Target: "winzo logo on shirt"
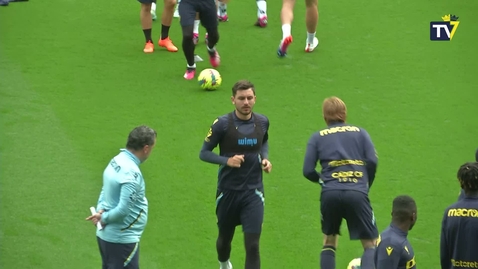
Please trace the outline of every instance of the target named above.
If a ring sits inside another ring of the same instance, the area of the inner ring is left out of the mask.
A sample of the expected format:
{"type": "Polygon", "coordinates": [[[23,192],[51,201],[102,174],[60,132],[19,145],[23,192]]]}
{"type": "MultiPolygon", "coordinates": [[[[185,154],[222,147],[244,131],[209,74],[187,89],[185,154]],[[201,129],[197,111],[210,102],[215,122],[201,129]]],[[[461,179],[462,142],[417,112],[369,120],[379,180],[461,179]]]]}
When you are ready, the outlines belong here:
{"type": "Polygon", "coordinates": [[[238,139],[238,145],[245,146],[252,146],[257,145],[258,142],[256,138],[249,138],[246,137],[238,139]]]}

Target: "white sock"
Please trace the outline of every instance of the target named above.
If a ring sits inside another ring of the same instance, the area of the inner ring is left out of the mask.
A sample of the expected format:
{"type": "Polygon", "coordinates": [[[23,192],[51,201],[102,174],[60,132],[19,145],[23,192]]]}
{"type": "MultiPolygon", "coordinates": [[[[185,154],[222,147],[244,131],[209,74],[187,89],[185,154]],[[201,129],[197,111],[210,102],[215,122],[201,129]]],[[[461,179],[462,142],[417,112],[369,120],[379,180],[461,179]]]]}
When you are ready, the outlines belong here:
{"type": "Polygon", "coordinates": [[[209,46],[207,46],[208,51],[211,52],[215,52],[216,50],[215,45],[213,48],[209,48],[209,46]]]}
{"type": "Polygon", "coordinates": [[[200,20],[195,20],[194,22],[194,26],[193,33],[198,34],[199,34],[199,30],[200,20]]]}
{"type": "Polygon", "coordinates": [[[151,10],[154,14],[156,11],[156,3],[153,2],[151,6],[151,10]]]}
{"type": "Polygon", "coordinates": [[[225,262],[219,262],[220,264],[220,268],[223,269],[230,268],[228,267],[229,263],[229,260],[225,262]]]}
{"type": "Polygon", "coordinates": [[[196,68],[196,64],[194,64],[191,66],[190,67],[187,63],[187,68],[196,68]]]}
{"type": "Polygon", "coordinates": [[[256,1],[258,9],[257,15],[259,19],[260,18],[266,16],[267,16],[267,2],[264,0],[260,0],[256,1]]]}
{"type": "Polygon", "coordinates": [[[284,39],[289,36],[291,35],[291,25],[289,24],[286,24],[282,25],[283,40],[284,39]]]}
{"type": "Polygon", "coordinates": [[[307,43],[312,44],[313,44],[313,43],[316,33],[307,33],[307,43]]]}
{"type": "Polygon", "coordinates": [[[227,4],[223,3],[219,1],[218,6],[218,14],[219,16],[223,16],[227,15],[227,4]]]}

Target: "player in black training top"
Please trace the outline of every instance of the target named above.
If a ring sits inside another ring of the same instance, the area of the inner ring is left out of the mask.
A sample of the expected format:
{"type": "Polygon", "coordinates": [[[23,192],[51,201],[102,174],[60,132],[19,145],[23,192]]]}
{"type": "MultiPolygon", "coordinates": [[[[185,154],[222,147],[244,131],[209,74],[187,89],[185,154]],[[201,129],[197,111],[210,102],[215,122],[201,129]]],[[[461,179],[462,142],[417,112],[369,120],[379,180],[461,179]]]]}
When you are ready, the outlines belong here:
{"type": "Polygon", "coordinates": [[[458,180],[465,194],[465,198],[458,201],[447,208],[444,213],[441,232],[440,249],[441,269],[470,268],[478,268],[478,162],[470,162],[462,165],[459,169],[457,175],[458,180]]]}
{"type": "Polygon", "coordinates": [[[392,211],[392,219],[391,223],[381,234],[377,242],[377,246],[375,254],[375,269],[416,269],[416,264],[414,252],[407,238],[408,232],[412,229],[416,222],[417,218],[417,207],[413,198],[406,195],[398,196],[393,200],[392,211]]]}
{"type": "Polygon", "coordinates": [[[364,129],[345,123],[347,111],[345,103],[337,97],[331,97],[324,100],[322,110],[327,127],[313,134],[308,142],[303,167],[303,175],[312,182],[318,183],[322,185],[321,199],[322,231],[325,237],[320,263],[322,269],[335,269],[335,254],[342,219],[346,219],[351,240],[361,240],[364,250],[361,267],[363,269],[370,269],[374,268],[375,239],[379,236],[372,208],[368,195],[369,189],[374,180],[378,161],[374,146],[368,134],[364,129]],[[321,166],[321,173],[316,171],[316,166],[319,161],[321,166]]]}
{"type": "MultiPolygon", "coordinates": [[[[464,199],[465,197],[465,193],[463,189],[461,189],[460,192],[458,200],[464,199]]],[[[478,162],[478,150],[477,148],[475,155],[475,161],[478,162]]]]}
{"type": "Polygon", "coordinates": [[[272,166],[268,159],[268,137],[269,121],[265,116],[252,112],[256,99],[254,85],[248,81],[243,80],[237,82],[232,89],[232,102],[235,106],[235,110],[216,119],[210,128],[200,153],[200,160],[220,165],[218,173],[218,185],[216,197],[216,211],[219,234],[216,244],[220,269],[232,269],[230,260],[231,244],[236,226],[241,225],[244,233],[246,254],[245,269],[260,269],[259,241],[263,223],[264,207],[263,170],[267,173],[271,172],[272,166]],[[212,151],[219,144],[219,156],[212,151]]]}

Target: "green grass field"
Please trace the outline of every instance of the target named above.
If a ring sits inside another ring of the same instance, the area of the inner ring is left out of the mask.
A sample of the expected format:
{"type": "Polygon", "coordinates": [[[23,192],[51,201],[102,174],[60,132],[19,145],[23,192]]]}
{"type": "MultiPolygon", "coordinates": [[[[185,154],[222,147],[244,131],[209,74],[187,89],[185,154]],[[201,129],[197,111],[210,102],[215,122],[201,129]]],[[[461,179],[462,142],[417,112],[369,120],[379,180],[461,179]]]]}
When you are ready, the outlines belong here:
{"type": "MultiPolygon", "coordinates": [[[[214,209],[217,167],[200,161],[198,155],[204,138],[215,117],[231,111],[230,88],[235,81],[245,78],[255,83],[257,90],[256,112],[267,114],[270,120],[270,158],[274,165],[273,173],[265,176],[266,212],[261,245],[262,268],[319,268],[319,257],[322,241],[319,210],[320,187],[302,177],[302,163],[307,140],[312,132],[325,126],[321,116],[321,102],[326,96],[337,95],[347,103],[350,123],[364,127],[371,135],[379,154],[379,170],[370,194],[380,230],[389,224],[392,198],[401,193],[416,197],[419,209],[418,223],[409,235],[419,269],[439,269],[439,234],[443,210],[457,199],[459,189],[455,173],[462,163],[473,160],[478,138],[478,81],[476,75],[478,68],[478,1],[425,0],[421,1],[320,1],[319,49],[311,54],[304,54],[305,38],[304,3],[298,0],[292,32],[294,37],[287,59],[278,59],[276,51],[281,36],[280,1],[269,1],[269,26],[265,29],[255,28],[256,6],[254,1],[231,1],[228,10],[230,22],[220,24],[221,39],[217,47],[223,64],[218,69],[223,77],[223,86],[213,93],[200,90],[195,81],[185,81],[182,77],[186,65],[182,50],[173,54],[157,48],[153,55],[145,55],[142,51],[144,40],[139,23],[139,4],[135,1],[32,1],[0,7],[0,219],[0,267],[5,269],[54,268],[100,268],[100,258],[95,239],[95,228],[84,220],[100,194],[103,168],[125,143],[128,132],[137,125],[148,124],[159,132],[157,147],[142,169],[147,182],[147,194],[150,204],[149,220],[141,245],[141,266],[148,269],[163,268],[218,268],[215,249],[216,229],[214,209]],[[430,42],[429,21],[440,21],[442,16],[450,13],[459,16],[460,24],[452,42],[430,42]]],[[[344,225],[337,255],[337,269],[345,269],[348,261],[362,254],[360,243],[350,240],[344,225]]],[[[235,268],[243,268],[244,258],[242,235],[238,227],[231,258],[235,268]]],[[[178,47],[182,44],[179,23],[176,18],[171,28],[171,37],[178,47]]],[[[206,59],[206,48],[202,42],[205,31],[202,27],[197,52],[206,59]]],[[[153,24],[154,40],[160,35],[160,21],[153,24]]],[[[207,61],[197,65],[199,69],[210,67],[207,61]]]]}

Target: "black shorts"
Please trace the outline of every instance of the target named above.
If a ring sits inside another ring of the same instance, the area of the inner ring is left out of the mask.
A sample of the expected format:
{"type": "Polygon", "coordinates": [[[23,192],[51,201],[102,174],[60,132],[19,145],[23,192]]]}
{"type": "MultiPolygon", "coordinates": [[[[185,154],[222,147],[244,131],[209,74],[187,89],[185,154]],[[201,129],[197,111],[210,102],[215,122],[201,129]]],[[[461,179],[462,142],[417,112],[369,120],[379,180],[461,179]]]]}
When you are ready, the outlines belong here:
{"type": "Polygon", "coordinates": [[[225,191],[218,190],[216,197],[216,208],[217,224],[220,232],[229,233],[234,231],[235,227],[242,224],[242,229],[244,233],[260,234],[262,230],[262,226],[264,215],[264,194],[262,190],[256,189],[251,190],[242,191],[224,190],[225,191]]]}
{"type": "Polygon", "coordinates": [[[105,241],[97,237],[98,244],[102,260],[102,269],[139,269],[139,243],[126,244],[112,243],[105,241]]]}
{"type": "Polygon", "coordinates": [[[378,230],[376,224],[375,218],[368,195],[361,192],[348,190],[329,190],[331,191],[322,192],[320,200],[321,202],[321,215],[322,232],[326,235],[340,235],[340,230],[342,219],[346,220],[351,240],[366,239],[376,239],[378,236],[378,230]]]}
{"type": "Polygon", "coordinates": [[[196,13],[199,13],[199,17],[202,25],[205,27],[208,32],[210,32],[217,29],[218,23],[217,14],[217,10],[215,0],[182,0],[179,5],[178,11],[180,16],[180,22],[181,26],[193,26],[196,15],[196,13]]]}
{"type": "Polygon", "coordinates": [[[139,0],[137,1],[143,4],[147,4],[156,3],[156,0],[139,0]]]}

